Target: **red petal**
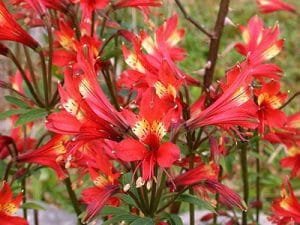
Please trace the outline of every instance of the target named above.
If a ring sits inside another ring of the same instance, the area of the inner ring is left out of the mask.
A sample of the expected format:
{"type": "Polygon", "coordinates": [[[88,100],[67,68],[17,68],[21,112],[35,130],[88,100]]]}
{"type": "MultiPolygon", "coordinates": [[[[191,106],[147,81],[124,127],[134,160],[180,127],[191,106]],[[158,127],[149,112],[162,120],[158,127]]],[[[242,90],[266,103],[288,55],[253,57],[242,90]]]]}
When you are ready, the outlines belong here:
{"type": "Polygon", "coordinates": [[[179,159],[180,155],[180,150],[177,145],[174,144],[170,142],[168,142],[163,144],[162,144],[157,151],[156,155],[159,166],[167,168],[172,166],[172,165],[175,161],[179,159]]]}
{"type": "Polygon", "coordinates": [[[116,153],[117,157],[124,161],[128,162],[141,160],[144,159],[145,156],[147,152],[147,150],[144,146],[144,145],[137,141],[131,138],[129,138],[120,142],[117,147],[117,151],[116,153]]]}

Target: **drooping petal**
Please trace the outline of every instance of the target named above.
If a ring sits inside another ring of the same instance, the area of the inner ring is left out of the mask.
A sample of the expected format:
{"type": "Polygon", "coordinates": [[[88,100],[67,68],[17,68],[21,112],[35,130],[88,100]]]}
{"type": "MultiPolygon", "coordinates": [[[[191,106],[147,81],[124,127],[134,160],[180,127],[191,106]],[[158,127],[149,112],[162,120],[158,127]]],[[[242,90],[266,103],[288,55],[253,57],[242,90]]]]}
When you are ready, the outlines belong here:
{"type": "Polygon", "coordinates": [[[65,135],[55,135],[53,138],[40,148],[26,152],[25,153],[18,156],[18,161],[21,162],[35,163],[41,165],[47,166],[53,169],[57,174],[59,178],[63,179],[66,175],[64,170],[61,164],[62,161],[64,161],[64,155],[67,151],[65,147],[65,143],[69,140],[69,136],[65,135]]]}
{"type": "Polygon", "coordinates": [[[260,12],[265,13],[270,13],[278,11],[286,11],[295,13],[296,11],[295,6],[292,5],[283,1],[284,0],[256,0],[257,5],[260,11],[260,12]]]}
{"type": "Polygon", "coordinates": [[[85,204],[87,204],[87,212],[84,218],[83,219],[84,222],[88,222],[94,218],[101,210],[105,205],[110,198],[119,190],[119,186],[117,185],[111,185],[103,188],[93,187],[85,189],[82,193],[82,199],[85,204]]]}
{"type": "Polygon", "coordinates": [[[33,49],[35,49],[39,46],[38,42],[33,39],[15,20],[11,14],[9,12],[2,1],[0,1],[0,40],[8,40],[18,42],[23,44],[33,49]]]}
{"type": "Polygon", "coordinates": [[[213,163],[209,163],[211,164],[201,164],[195,168],[193,169],[191,169],[184,173],[176,177],[175,176],[174,182],[176,186],[183,186],[199,184],[201,182],[208,180],[217,180],[218,175],[218,171],[219,169],[217,165],[213,163]]]}
{"type": "Polygon", "coordinates": [[[218,193],[219,193],[220,197],[221,197],[220,200],[225,204],[232,207],[233,206],[235,206],[243,210],[247,210],[247,207],[245,203],[238,194],[231,189],[226,186],[215,180],[209,180],[205,181],[206,188],[210,188],[218,193]]]}

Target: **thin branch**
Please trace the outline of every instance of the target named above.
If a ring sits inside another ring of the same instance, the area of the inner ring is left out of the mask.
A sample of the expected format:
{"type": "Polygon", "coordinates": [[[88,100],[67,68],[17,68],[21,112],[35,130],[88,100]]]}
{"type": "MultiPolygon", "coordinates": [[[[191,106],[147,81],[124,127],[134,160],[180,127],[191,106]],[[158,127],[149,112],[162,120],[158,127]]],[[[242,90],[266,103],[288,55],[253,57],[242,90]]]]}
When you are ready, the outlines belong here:
{"type": "Polygon", "coordinates": [[[49,104],[48,85],[48,81],[47,70],[45,56],[43,52],[42,48],[39,48],[38,53],[40,57],[41,64],[42,70],[43,85],[45,101],[45,106],[47,110],[49,105],[49,104]]]}
{"type": "Polygon", "coordinates": [[[219,7],[218,17],[217,18],[214,29],[214,33],[213,38],[211,38],[209,49],[208,57],[208,61],[211,65],[209,67],[205,69],[204,80],[204,85],[207,90],[210,86],[212,82],[215,68],[218,56],[218,54],[219,48],[224,26],[225,19],[228,13],[229,6],[230,0],[221,0],[219,7]]]}
{"type": "Polygon", "coordinates": [[[38,95],[36,93],[31,83],[27,77],[25,72],[17,59],[15,55],[11,52],[10,51],[8,57],[13,61],[20,73],[22,77],[22,78],[25,82],[32,96],[37,104],[38,105],[43,107],[44,105],[41,100],[40,100],[38,95]]]}
{"type": "Polygon", "coordinates": [[[297,92],[293,95],[293,96],[289,98],[287,102],[280,107],[279,109],[282,109],[287,106],[290,102],[294,100],[294,98],[295,98],[300,95],[300,91],[299,91],[297,92]]]}
{"type": "Polygon", "coordinates": [[[182,13],[185,19],[189,21],[192,24],[199,30],[209,37],[209,38],[213,39],[213,34],[212,34],[209,32],[201,25],[191,17],[190,17],[184,8],[181,2],[179,1],[181,0],[175,0],[176,3],[178,7],[182,13]]]}
{"type": "Polygon", "coordinates": [[[51,22],[51,18],[45,17],[46,25],[48,36],[49,43],[48,60],[48,75],[47,79],[48,79],[47,83],[48,87],[48,96],[51,97],[52,93],[52,72],[53,54],[53,38],[51,22]]]}
{"type": "MultiPolygon", "coordinates": [[[[243,184],[243,193],[244,201],[247,205],[248,204],[249,196],[249,184],[248,177],[247,158],[247,143],[241,143],[240,146],[240,157],[241,169],[241,173],[243,184]]],[[[242,214],[242,225],[247,225],[247,219],[248,215],[247,211],[243,211],[242,214]]]]}
{"type": "Polygon", "coordinates": [[[33,65],[30,54],[29,53],[28,49],[24,46],[23,45],[24,52],[30,74],[33,84],[37,92],[38,97],[40,94],[38,85],[34,71],[33,65]]]}
{"type": "Polygon", "coordinates": [[[98,56],[99,57],[101,57],[102,53],[103,53],[105,48],[113,39],[119,35],[119,33],[117,32],[115,33],[113,33],[109,38],[104,41],[99,51],[98,56]]]}

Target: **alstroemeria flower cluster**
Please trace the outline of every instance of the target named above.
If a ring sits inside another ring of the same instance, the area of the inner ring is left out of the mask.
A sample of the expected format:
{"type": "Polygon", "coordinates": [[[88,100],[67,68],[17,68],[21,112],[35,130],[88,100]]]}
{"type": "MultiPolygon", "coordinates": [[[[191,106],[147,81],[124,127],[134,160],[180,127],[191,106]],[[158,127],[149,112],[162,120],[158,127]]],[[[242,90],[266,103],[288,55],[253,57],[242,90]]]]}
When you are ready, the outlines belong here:
{"type": "MultiPolygon", "coordinates": [[[[6,45],[0,45],[0,54],[9,57],[19,70],[9,84],[2,82],[2,86],[14,92],[18,97],[7,96],[13,110],[7,113],[19,127],[11,130],[11,135],[0,135],[0,158],[8,162],[4,176],[5,182],[0,192],[0,225],[5,217],[9,224],[26,225],[25,220],[12,216],[20,204],[22,196],[13,199],[7,181],[14,182],[31,176],[30,169],[51,168],[65,185],[78,217],[78,223],[91,223],[104,211],[103,218],[112,224],[124,221],[130,224],[177,224],[175,214],[179,212],[181,202],[189,203],[191,212],[198,197],[210,207],[216,208],[217,212],[203,216],[202,221],[217,220],[218,212],[231,219],[226,223],[231,224],[242,218],[243,225],[247,224],[247,211],[251,206],[248,201],[245,187],[244,198],[239,197],[236,178],[228,186],[226,180],[234,175],[224,169],[228,155],[237,153],[241,154],[241,165],[234,167],[242,171],[244,185],[247,178],[247,152],[252,151],[252,136],[276,144],[284,144],[287,156],[280,161],[282,167],[292,169],[291,178],[300,177],[300,139],[299,112],[288,116],[283,109],[288,102],[288,95],[282,90],[283,71],[278,65],[270,61],[283,50],[284,41],[280,36],[279,24],[267,28],[260,16],[253,16],[246,25],[238,27],[243,40],[235,44],[235,49],[240,55],[240,62],[234,64],[224,72],[224,77],[207,87],[200,78],[186,73],[180,66],[189,54],[182,46],[186,31],[180,27],[179,15],[175,13],[155,26],[150,10],[163,4],[161,0],[12,0],[11,5],[17,9],[15,14],[10,13],[1,0],[0,5],[0,40],[9,40],[33,49],[38,58],[37,62],[31,60],[29,49],[25,48],[26,68],[6,45]],[[117,17],[128,8],[139,9],[143,16],[145,29],[130,29],[117,17]],[[16,22],[23,20],[25,26],[44,28],[48,36],[47,45],[37,42],[16,22]],[[42,136],[36,131],[39,140],[26,136],[33,127],[34,121],[43,124],[47,130],[42,136]],[[233,215],[219,209],[238,208],[241,212],[233,215]],[[10,178],[11,167],[15,168],[16,175],[10,178]],[[191,89],[198,90],[191,96],[191,89]]],[[[282,195],[272,203],[270,221],[278,224],[299,224],[299,203],[287,179],[282,186],[282,195]]],[[[256,1],[263,13],[283,10],[295,12],[293,7],[281,1],[256,1]]],[[[206,32],[213,47],[215,40],[220,42],[219,31],[206,32]]],[[[197,27],[202,27],[188,16],[180,2],[175,2],[188,20],[197,27]]],[[[215,26],[223,28],[226,18],[215,26]]],[[[209,60],[204,68],[212,66],[209,60]]],[[[26,183],[22,180],[23,190],[26,183]]]]}

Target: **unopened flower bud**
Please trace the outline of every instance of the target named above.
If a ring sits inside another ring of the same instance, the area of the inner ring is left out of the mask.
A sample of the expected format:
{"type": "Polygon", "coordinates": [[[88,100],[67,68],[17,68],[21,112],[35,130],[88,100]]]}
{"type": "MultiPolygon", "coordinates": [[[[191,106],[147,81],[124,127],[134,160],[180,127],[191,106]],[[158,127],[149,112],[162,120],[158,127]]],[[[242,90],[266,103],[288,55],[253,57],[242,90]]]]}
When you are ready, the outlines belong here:
{"type": "Polygon", "coordinates": [[[148,182],[147,180],[146,186],[147,190],[150,190],[152,186],[153,182],[153,180],[149,180],[148,182]]]}
{"type": "Polygon", "coordinates": [[[136,181],[136,188],[140,188],[141,187],[145,184],[145,180],[141,177],[139,177],[136,181]]]}
{"type": "Polygon", "coordinates": [[[131,184],[127,184],[123,187],[123,191],[126,192],[129,190],[131,186],[129,185],[131,184]]]}

